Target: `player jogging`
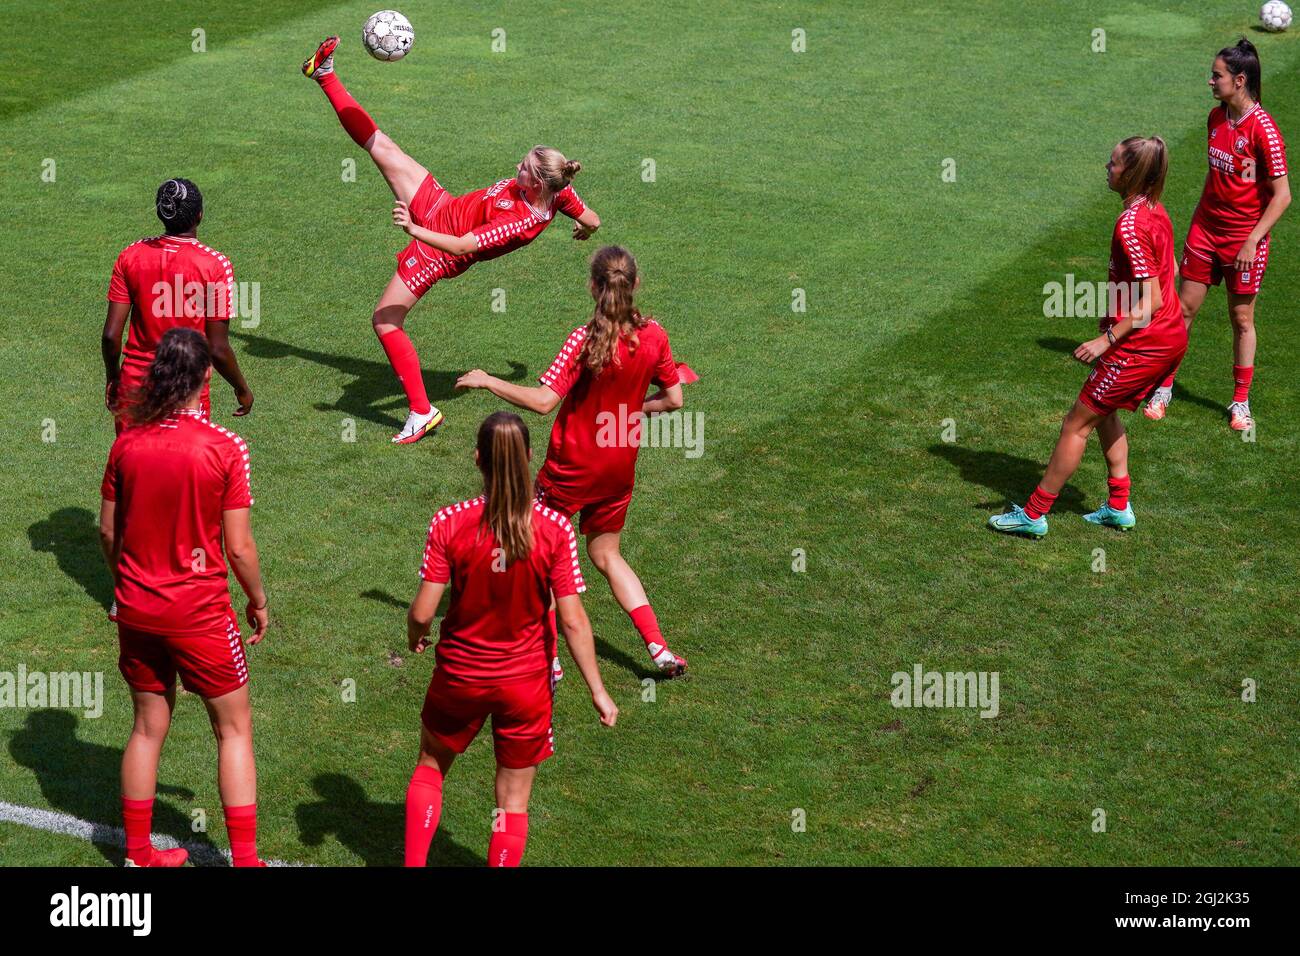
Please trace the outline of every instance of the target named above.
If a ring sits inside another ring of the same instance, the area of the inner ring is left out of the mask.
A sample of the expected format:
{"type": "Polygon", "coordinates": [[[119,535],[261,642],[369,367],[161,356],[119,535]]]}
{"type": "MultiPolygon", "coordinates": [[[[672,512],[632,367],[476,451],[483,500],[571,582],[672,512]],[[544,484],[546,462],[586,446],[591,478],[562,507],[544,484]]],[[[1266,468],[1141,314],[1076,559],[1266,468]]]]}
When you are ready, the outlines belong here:
{"type": "Polygon", "coordinates": [[[609,582],[613,594],[640,633],[655,664],[670,678],[686,672],[688,662],[669,648],[639,578],[620,553],[620,540],[635,481],[635,468],[645,416],[683,407],[682,389],[665,328],[636,309],[633,295],[639,284],[636,261],[626,249],[606,245],[591,260],[589,291],[597,303],[589,323],[573,330],[537,387],[516,386],[476,369],[460,377],[457,388],[486,388],[513,405],[547,415],[559,404],[546,458],[537,478],[538,500],[569,517],[580,512],[580,528],[586,539],[588,556],[609,582]],[[647,390],[653,381],[661,389],[647,399],[647,390]]]}
{"type": "Polygon", "coordinates": [[[246,611],[253,645],[263,640],[269,619],[249,515],[251,501],[248,448],[237,435],[208,421],[200,405],[211,370],[208,341],[193,329],[170,329],[157,344],[156,355],[139,390],[127,398],[132,423],[114,442],[103,477],[100,522],[101,545],[116,583],[121,672],[131,690],[135,722],[122,759],[121,782],[128,866],[181,867],[188,857],[184,848],[160,850],[151,846],[150,833],[158,765],[175,704],[177,674],[187,690],[203,698],[218,745],[218,783],[235,866],[261,866],[256,850],[256,785],[247,669],[236,615],[228,593],[226,558],[249,599],[246,611]]]}
{"type": "Polygon", "coordinates": [[[1187,335],[1175,289],[1175,262],[1172,225],[1160,201],[1168,165],[1166,146],[1160,138],[1130,137],[1116,146],[1107,165],[1109,188],[1122,195],[1124,208],[1114,227],[1110,252],[1109,287],[1118,294],[1108,296],[1108,316],[1100,323],[1103,334],[1078,346],[1074,357],[1093,366],[1072,409],[1067,414],[1045,475],[1023,508],[1014,504],[1009,512],[989,517],[989,525],[998,531],[1041,538],[1048,532],[1047,515],[1064,485],[1079,466],[1091,431],[1097,429],[1107,464],[1109,497],[1099,509],[1083,517],[1091,523],[1127,530],[1136,524],[1129,498],[1128,441],[1117,409],[1136,409],[1166,375],[1175,370],[1187,347],[1187,335]]]}
{"type": "MultiPolygon", "coordinates": [[[[1254,425],[1249,400],[1256,353],[1255,303],[1269,259],[1271,230],[1291,202],[1285,144],[1271,116],[1260,106],[1260,64],[1255,47],[1243,37],[1236,45],[1222,49],[1213,62],[1209,83],[1213,97],[1220,102],[1208,117],[1208,172],[1184,245],[1179,292],[1184,319],[1189,331],[1210,287],[1224,281],[1234,338],[1233,395],[1227,409],[1231,428],[1245,431],[1254,425]]],[[[1147,418],[1163,419],[1172,398],[1173,372],[1161,384],[1143,410],[1147,418]]]]}
{"type": "Polygon", "coordinates": [[[416,442],[441,424],[444,416],[428,400],[416,349],[404,329],[406,314],[434,283],[460,275],[475,263],[495,258],[529,244],[550,225],[557,210],[575,220],[573,238],[584,241],[600,226],[600,219],[574,192],[570,183],[582,166],[549,146],[534,146],[517,165],[517,177],[459,196],[451,196],[427,169],[401,150],[374,122],[335,76],[332,59],[339,37],[328,37],[302,66],[304,74],[318,81],[348,135],[371,156],[396,198],[393,219],[412,239],[397,255],[397,270],[379,298],[371,323],[406,395],[410,410],[405,425],[391,441],[401,444],[416,442]]]}
{"type": "Polygon", "coordinates": [[[590,690],[602,724],[613,727],[618,711],[601,682],[591,628],[578,594],[584,589],[573,530],[567,518],[533,500],[528,429],[515,413],[497,412],[481,423],[474,458],[484,480],[480,497],[440,509],[430,523],[420,574],[422,580],[408,613],[408,642],[416,654],[428,647],[431,625],[445,588],[450,584],[451,597],[435,649],[436,664],[423,709],[420,754],[408,788],[405,805],[405,866],[423,867],[440,817],[443,778],[490,716],[496,759],[496,805],[488,851],[489,866],[519,866],[528,836],[528,804],[537,766],[553,754],[552,692],[544,623],[554,593],[570,650],[590,690]]]}
{"type": "MultiPolygon", "coordinates": [[[[233,414],[240,417],[250,411],[254,400],[229,342],[228,326],[234,304],[234,282],[231,264],[224,255],[198,241],[196,232],[203,217],[203,200],[197,185],[186,179],[170,179],[161,184],[156,193],[156,212],[165,229],[164,235],[140,240],[123,249],[114,264],[108,292],[108,309],[102,337],[102,350],[106,375],[105,405],[115,414],[117,432],[121,432],[129,418],[123,401],[142,384],[163,334],[172,327],[193,328],[206,336],[213,365],[233,388],[239,405],[233,414]],[[129,320],[125,352],[121,335],[129,320]]],[[[207,382],[203,384],[199,405],[205,417],[211,415],[207,382]]]]}

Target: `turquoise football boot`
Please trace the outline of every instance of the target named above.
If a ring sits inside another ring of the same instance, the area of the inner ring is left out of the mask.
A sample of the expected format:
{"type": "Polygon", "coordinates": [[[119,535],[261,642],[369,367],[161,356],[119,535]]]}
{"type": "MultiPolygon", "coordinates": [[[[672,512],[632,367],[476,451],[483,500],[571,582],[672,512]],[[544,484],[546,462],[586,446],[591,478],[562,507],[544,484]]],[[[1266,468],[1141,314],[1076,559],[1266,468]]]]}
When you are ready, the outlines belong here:
{"type": "Polygon", "coordinates": [[[1011,510],[1004,513],[990,516],[988,523],[989,527],[1000,532],[1030,537],[1040,539],[1048,533],[1048,524],[1045,515],[1033,520],[1026,514],[1021,506],[1012,504],[1011,510]]]}
{"type": "Polygon", "coordinates": [[[1098,510],[1084,515],[1084,520],[1094,524],[1115,528],[1123,531],[1127,531],[1135,526],[1135,517],[1130,501],[1123,510],[1116,510],[1104,503],[1098,510]]]}

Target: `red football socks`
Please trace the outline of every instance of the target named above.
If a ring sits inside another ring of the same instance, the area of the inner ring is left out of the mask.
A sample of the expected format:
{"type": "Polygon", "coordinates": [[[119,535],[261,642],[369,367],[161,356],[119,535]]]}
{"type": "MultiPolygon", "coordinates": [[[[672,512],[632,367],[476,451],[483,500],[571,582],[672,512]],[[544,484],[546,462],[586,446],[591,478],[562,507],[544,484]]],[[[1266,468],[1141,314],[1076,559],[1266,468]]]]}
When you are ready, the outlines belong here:
{"type": "Polygon", "coordinates": [[[1117,511],[1122,511],[1127,507],[1129,499],[1131,480],[1129,475],[1121,477],[1108,477],[1107,481],[1109,493],[1107,503],[1110,508],[1117,511]]]}
{"type": "Polygon", "coordinates": [[[655,615],[650,605],[646,604],[628,612],[632,622],[642,637],[647,646],[656,643],[662,648],[667,646],[663,638],[655,615]]]}
{"type": "Polygon", "coordinates": [[[237,867],[256,867],[261,865],[256,848],[257,812],[255,803],[237,807],[223,807],[227,831],[230,842],[233,865],[237,867]]]}
{"type": "Polygon", "coordinates": [[[363,148],[377,130],[377,126],[369,115],[349,93],[334,73],[330,72],[317,77],[317,81],[335,110],[341,124],[357,145],[363,148]]]}
{"type": "Polygon", "coordinates": [[[1163,381],[1162,381],[1159,387],[1162,389],[1172,389],[1175,379],[1176,372],[1171,374],[1163,381]]]}
{"type": "Polygon", "coordinates": [[[439,823],[442,803],[443,777],[439,768],[419,765],[415,769],[408,785],[405,802],[405,840],[404,863],[406,867],[426,867],[429,848],[439,823]]]}
{"type": "Polygon", "coordinates": [[[496,820],[488,848],[488,867],[519,867],[526,846],[528,831],[528,813],[502,813],[496,820]]]}
{"type": "Polygon", "coordinates": [[[1047,492],[1039,485],[1034,491],[1024,509],[1025,514],[1031,519],[1035,520],[1049,513],[1059,495],[1047,492]]]}
{"type": "Polygon", "coordinates": [[[154,853],[151,843],[151,822],[154,799],[134,800],[122,796],[121,800],[125,831],[127,857],[139,866],[148,866],[154,853]]]}
{"type": "Polygon", "coordinates": [[[432,408],[425,389],[418,355],[412,342],[403,329],[395,329],[380,336],[379,340],[392,366],[407,397],[410,410],[418,414],[427,414],[432,408]]]}
{"type": "Polygon", "coordinates": [[[1253,366],[1245,366],[1233,365],[1234,386],[1233,403],[1248,401],[1251,384],[1253,377],[1253,366]]]}

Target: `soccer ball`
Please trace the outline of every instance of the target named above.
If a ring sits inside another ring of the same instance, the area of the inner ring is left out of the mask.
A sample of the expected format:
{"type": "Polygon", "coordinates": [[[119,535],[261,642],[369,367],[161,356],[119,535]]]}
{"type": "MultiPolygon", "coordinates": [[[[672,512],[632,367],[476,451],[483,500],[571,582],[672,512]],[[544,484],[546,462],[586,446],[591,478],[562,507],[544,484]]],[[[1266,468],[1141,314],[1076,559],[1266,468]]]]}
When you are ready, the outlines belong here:
{"type": "Polygon", "coordinates": [[[1271,32],[1279,32],[1284,31],[1290,27],[1293,17],[1291,8],[1285,3],[1280,0],[1270,0],[1260,9],[1260,23],[1264,30],[1271,32]]]}
{"type": "Polygon", "coordinates": [[[362,35],[363,44],[370,55],[380,60],[389,61],[399,60],[409,52],[412,46],[414,37],[413,28],[405,16],[395,10],[385,10],[376,13],[369,17],[363,26],[362,35]]]}

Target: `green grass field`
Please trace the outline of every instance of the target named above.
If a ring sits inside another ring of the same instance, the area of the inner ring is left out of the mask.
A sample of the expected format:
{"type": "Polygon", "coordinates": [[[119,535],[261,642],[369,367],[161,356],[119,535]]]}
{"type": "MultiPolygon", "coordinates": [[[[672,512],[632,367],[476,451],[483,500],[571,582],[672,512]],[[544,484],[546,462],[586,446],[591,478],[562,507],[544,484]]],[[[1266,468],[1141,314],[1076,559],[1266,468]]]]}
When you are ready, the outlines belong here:
{"type": "MultiPolygon", "coordinates": [[[[60,26],[53,50],[20,29],[0,34],[0,299],[0,433],[5,437],[4,506],[0,511],[0,671],[104,671],[107,702],[99,720],[68,711],[0,708],[0,800],[118,825],[117,766],[131,720],[95,533],[99,480],[111,440],[98,347],[108,273],[121,246],[157,231],[152,191],[173,174],[196,180],[208,205],[199,237],[231,257],[238,280],[260,284],[260,325],[231,328],[258,404],[235,425],[230,388],[214,381],[214,417],[248,439],[273,630],[252,653],[263,856],[324,865],[399,865],[402,807],[431,660],[406,653],[404,621],[431,512],[477,492],[471,445],[479,421],[502,404],[487,393],[453,394],[454,376],[472,367],[531,381],[588,311],[585,264],[597,243],[573,244],[562,223],[528,248],[432,289],[408,322],[446,426],[435,438],[400,450],[388,444],[405,408],[368,321],[404,239],[389,223],[390,193],[297,66],[323,34],[343,34],[338,73],[379,124],[456,193],[508,177],[528,146],[549,142],[585,164],[574,186],[605,221],[597,240],[629,245],[644,272],[640,305],[660,318],[701,379],[686,395],[705,420],[704,456],[647,448],[624,542],[672,643],[692,660],[692,674],[641,699],[650,668],[638,637],[589,563],[587,601],[620,725],[599,728],[573,666],[556,702],[557,754],[538,776],[526,864],[1294,864],[1300,861],[1296,681],[1300,511],[1295,487],[1300,220],[1294,210],[1279,226],[1258,310],[1257,440],[1248,444],[1226,427],[1232,349],[1222,290],[1213,290],[1196,328],[1168,420],[1129,415],[1137,529],[1125,537],[1081,522],[1106,488],[1095,440],[1039,543],[987,533],[986,515],[1030,493],[1085,371],[1068,354],[1096,321],[1043,318],[1044,283],[1104,279],[1117,201],[1102,169],[1114,142],[1134,133],[1165,136],[1173,157],[1166,200],[1180,248],[1204,175],[1205,77],[1215,51],[1245,31],[1262,50],[1265,104],[1292,142],[1300,142],[1300,35],[1253,32],[1253,2],[930,4],[925,10],[886,3],[403,4],[417,37],[406,61],[384,65],[363,55],[358,29],[375,4],[228,0],[114,5],[56,0],[40,17],[60,26]],[[891,673],[925,669],[999,672],[1000,715],[891,707],[891,673]]],[[[164,759],[155,829],[187,838],[195,808],[214,820],[208,839],[224,848],[211,735],[199,701],[183,696],[164,759]]],[[[491,746],[479,739],[450,776],[432,863],[482,864],[491,812],[491,746]]],[[[119,851],[0,822],[0,863],[117,864],[119,851]]],[[[24,4],[2,0],[6,20],[26,18],[24,4]]],[[[533,419],[535,449],[544,447],[548,423],[533,419]]]]}

